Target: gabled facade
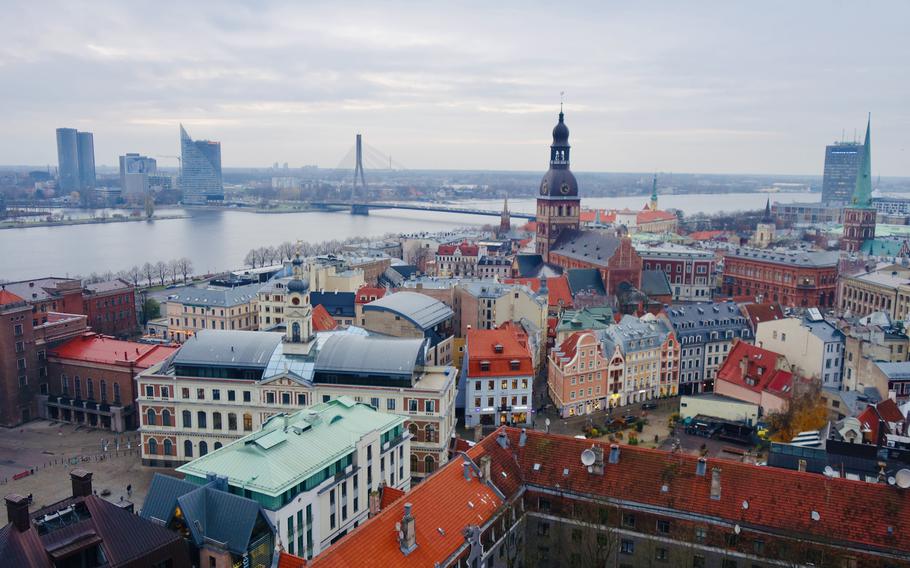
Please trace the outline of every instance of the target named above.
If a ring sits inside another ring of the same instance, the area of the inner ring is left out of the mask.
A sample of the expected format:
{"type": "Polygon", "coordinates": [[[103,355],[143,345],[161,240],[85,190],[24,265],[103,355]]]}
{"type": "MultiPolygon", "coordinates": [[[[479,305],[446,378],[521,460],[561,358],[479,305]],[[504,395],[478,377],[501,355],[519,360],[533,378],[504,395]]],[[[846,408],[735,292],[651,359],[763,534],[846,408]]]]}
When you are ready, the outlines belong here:
{"type": "Polygon", "coordinates": [[[548,389],[550,397],[562,417],[590,414],[610,407],[610,401],[621,397],[624,367],[621,357],[616,356],[613,361],[605,358],[597,334],[591,331],[572,332],[550,353],[548,371],[548,389]]]}
{"type": "Polygon", "coordinates": [[[534,399],[533,386],[535,373],[532,355],[526,340],[515,333],[515,329],[511,325],[492,330],[478,329],[469,331],[466,339],[463,369],[463,379],[465,402],[465,426],[472,427],[479,424],[488,426],[508,424],[524,425],[532,422],[531,411],[534,399]]]}

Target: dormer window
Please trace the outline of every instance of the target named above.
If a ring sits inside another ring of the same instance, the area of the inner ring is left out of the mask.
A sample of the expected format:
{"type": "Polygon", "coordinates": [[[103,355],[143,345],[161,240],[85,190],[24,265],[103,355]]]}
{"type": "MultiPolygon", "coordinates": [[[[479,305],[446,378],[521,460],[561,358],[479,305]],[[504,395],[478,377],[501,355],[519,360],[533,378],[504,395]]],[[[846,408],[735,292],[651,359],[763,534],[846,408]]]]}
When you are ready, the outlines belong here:
{"type": "Polygon", "coordinates": [[[494,352],[497,353],[503,353],[504,349],[503,345],[501,344],[498,344],[494,345],[494,352]]]}
{"type": "Polygon", "coordinates": [[[511,360],[510,363],[510,369],[513,370],[519,370],[520,366],[520,361],[518,360],[511,360]]]}
{"type": "Polygon", "coordinates": [[[490,369],[490,361],[485,360],[480,362],[480,367],[481,371],[489,371],[490,369]]]}

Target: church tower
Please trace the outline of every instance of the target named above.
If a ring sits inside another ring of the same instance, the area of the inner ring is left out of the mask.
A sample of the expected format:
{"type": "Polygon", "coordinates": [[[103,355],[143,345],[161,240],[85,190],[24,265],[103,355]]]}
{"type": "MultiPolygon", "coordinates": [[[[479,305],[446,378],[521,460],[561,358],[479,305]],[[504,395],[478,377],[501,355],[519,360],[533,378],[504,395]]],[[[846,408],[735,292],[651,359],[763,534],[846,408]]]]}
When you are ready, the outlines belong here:
{"type": "Polygon", "coordinates": [[[851,203],[844,211],[844,222],[843,235],[841,241],[841,249],[849,253],[859,253],[865,241],[874,239],[877,212],[872,205],[871,170],[871,152],[870,139],[871,117],[867,124],[861,165],[857,173],[856,185],[851,203]]]}
{"type": "Polygon", "coordinates": [[[758,248],[766,248],[770,246],[775,236],[776,225],[770,210],[770,198],[767,198],[764,214],[761,220],[757,225],[756,230],[752,239],[752,245],[758,248]]]}
{"type": "Polygon", "coordinates": [[[288,284],[284,310],[286,330],[284,341],[284,352],[289,353],[307,355],[315,337],[312,321],[312,308],[310,302],[310,284],[309,277],[304,274],[303,263],[298,250],[292,262],[292,278],[288,284]]]}
{"type": "Polygon", "coordinates": [[[549,262],[549,255],[560,235],[565,231],[579,229],[580,204],[577,182],[569,167],[570,159],[569,130],[564,121],[564,114],[561,107],[557,123],[552,132],[553,141],[550,150],[550,165],[540,184],[536,215],[536,251],[543,256],[543,260],[549,262]]]}
{"type": "Polygon", "coordinates": [[[652,212],[658,210],[657,180],[657,175],[655,174],[653,178],[652,185],[652,192],[649,204],[649,208],[652,212]]]}
{"type": "Polygon", "coordinates": [[[501,238],[506,235],[511,231],[510,213],[508,207],[508,198],[505,196],[503,210],[501,214],[500,223],[498,233],[501,238]]]}

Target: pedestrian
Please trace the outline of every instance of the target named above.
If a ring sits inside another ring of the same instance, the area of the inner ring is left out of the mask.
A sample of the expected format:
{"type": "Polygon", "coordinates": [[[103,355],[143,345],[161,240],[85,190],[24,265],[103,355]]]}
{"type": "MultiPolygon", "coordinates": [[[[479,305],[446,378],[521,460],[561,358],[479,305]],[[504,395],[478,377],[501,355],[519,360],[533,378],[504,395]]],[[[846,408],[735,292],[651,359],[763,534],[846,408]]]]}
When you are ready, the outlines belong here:
{"type": "Polygon", "coordinates": [[[131,494],[132,488],[131,484],[129,484],[128,483],[127,488],[128,497],[131,498],[131,494]]]}

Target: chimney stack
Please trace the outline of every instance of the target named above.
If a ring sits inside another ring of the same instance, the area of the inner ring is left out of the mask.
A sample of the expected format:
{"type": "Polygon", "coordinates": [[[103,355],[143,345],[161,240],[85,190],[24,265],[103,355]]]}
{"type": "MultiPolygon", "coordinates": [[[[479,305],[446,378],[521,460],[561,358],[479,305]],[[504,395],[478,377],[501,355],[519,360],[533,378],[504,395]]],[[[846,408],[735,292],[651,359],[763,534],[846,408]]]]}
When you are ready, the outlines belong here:
{"type": "Polygon", "coordinates": [[[404,503],[404,515],[401,524],[401,529],[399,533],[399,542],[401,551],[406,555],[412,552],[417,547],[415,528],[415,520],[411,513],[412,503],[404,503]]]}
{"type": "Polygon", "coordinates": [[[474,426],[474,441],[477,442],[481,441],[483,438],[483,425],[478,423],[478,424],[474,426]]]}
{"type": "Polygon", "coordinates": [[[604,451],[602,445],[596,444],[591,448],[594,453],[595,459],[591,472],[597,475],[603,475],[604,471],[604,451]]]}
{"type": "Polygon", "coordinates": [[[14,528],[20,532],[24,532],[30,528],[29,513],[29,506],[28,497],[23,496],[16,494],[12,494],[5,497],[8,517],[8,521],[12,524],[14,528]]]}
{"type": "Polygon", "coordinates": [[[719,500],[721,497],[721,479],[720,481],[721,468],[715,466],[712,470],[710,493],[710,498],[713,500],[719,500]]]}
{"type": "Polygon", "coordinates": [[[75,469],[70,472],[72,491],[72,497],[83,497],[92,495],[92,473],[83,469],[75,469]]]}
{"type": "Polygon", "coordinates": [[[509,446],[509,441],[507,436],[504,430],[501,430],[497,437],[497,442],[503,449],[507,449],[509,446]]]}
{"type": "Polygon", "coordinates": [[[527,441],[527,436],[526,429],[522,428],[519,439],[519,445],[520,447],[524,447],[527,441]]]}
{"type": "Polygon", "coordinates": [[[705,476],[706,472],[707,462],[706,458],[702,457],[698,459],[696,470],[696,476],[705,476]]]}
{"type": "Polygon", "coordinates": [[[471,465],[466,459],[463,463],[463,476],[466,481],[470,481],[471,479],[471,465]]]}
{"type": "Polygon", "coordinates": [[[748,367],[748,355],[740,359],[739,365],[741,374],[743,381],[747,377],[748,367]]]}
{"type": "Polygon", "coordinates": [[[617,464],[619,461],[620,453],[620,449],[618,444],[612,444],[610,449],[609,460],[609,464],[617,464]]]}
{"type": "Polygon", "coordinates": [[[479,464],[481,472],[481,477],[482,481],[487,482],[491,480],[491,457],[488,455],[484,455],[480,457],[479,464]]]}

